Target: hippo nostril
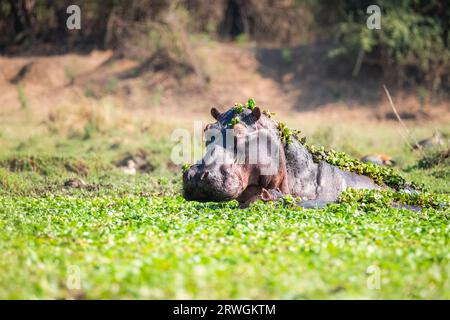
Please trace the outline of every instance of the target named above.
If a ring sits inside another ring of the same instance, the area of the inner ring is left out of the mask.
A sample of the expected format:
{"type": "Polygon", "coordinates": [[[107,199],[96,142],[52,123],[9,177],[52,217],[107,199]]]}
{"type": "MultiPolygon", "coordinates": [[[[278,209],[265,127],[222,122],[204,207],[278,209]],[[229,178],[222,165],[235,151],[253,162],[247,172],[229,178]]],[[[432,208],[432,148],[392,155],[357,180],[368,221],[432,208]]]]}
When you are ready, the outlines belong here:
{"type": "Polygon", "coordinates": [[[205,171],[204,174],[203,172],[200,178],[200,180],[203,180],[207,178],[209,174],[209,171],[205,171]]]}

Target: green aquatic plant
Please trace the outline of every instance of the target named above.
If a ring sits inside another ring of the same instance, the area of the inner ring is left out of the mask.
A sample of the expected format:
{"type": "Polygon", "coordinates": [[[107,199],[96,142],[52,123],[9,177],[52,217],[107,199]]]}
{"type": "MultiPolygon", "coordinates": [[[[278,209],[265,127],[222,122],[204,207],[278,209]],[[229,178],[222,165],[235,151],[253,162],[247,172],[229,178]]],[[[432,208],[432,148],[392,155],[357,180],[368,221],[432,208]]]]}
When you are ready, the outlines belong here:
{"type": "Polygon", "coordinates": [[[238,123],[240,123],[240,119],[239,117],[235,117],[227,124],[230,126],[232,126],[238,123]]]}
{"type": "Polygon", "coordinates": [[[304,144],[304,145],[312,155],[315,162],[324,161],[330,164],[337,166],[339,169],[352,172],[370,177],[379,185],[386,185],[395,189],[412,188],[418,190],[423,188],[423,187],[413,183],[408,182],[392,168],[380,166],[372,163],[364,163],[357,159],[351,157],[345,153],[336,151],[333,149],[327,150],[323,147],[317,147],[312,145],[304,144]]]}
{"type": "Polygon", "coordinates": [[[249,98],[244,104],[238,103],[236,102],[234,106],[234,111],[238,114],[243,112],[245,110],[243,109],[248,109],[253,110],[256,106],[256,102],[253,98],[249,98]]]}
{"type": "Polygon", "coordinates": [[[449,213],[428,208],[419,213],[383,205],[381,201],[375,212],[362,206],[343,203],[332,204],[320,209],[306,209],[281,202],[257,203],[244,210],[239,209],[236,201],[217,203],[203,203],[187,201],[180,196],[101,196],[97,197],[48,195],[43,197],[0,197],[0,224],[4,233],[0,245],[0,261],[2,268],[0,275],[0,297],[6,299],[69,299],[80,292],[57,284],[66,282],[68,269],[75,265],[83,272],[83,282],[90,286],[83,290],[86,299],[104,299],[147,298],[172,299],[179,297],[174,289],[182,275],[184,283],[194,284],[183,286],[183,294],[188,297],[225,299],[250,297],[263,298],[298,297],[287,281],[298,282],[309,298],[365,298],[369,292],[365,286],[367,275],[362,271],[375,262],[389,268],[389,280],[371,297],[392,299],[408,297],[449,299],[450,295],[446,273],[448,266],[448,225],[449,213]],[[111,290],[111,283],[120,282],[120,291],[111,290]],[[159,290],[142,290],[149,282],[159,290]],[[239,268],[253,271],[243,278],[239,268]],[[49,288],[47,279],[52,279],[53,286],[49,288]],[[334,289],[338,286],[346,289],[338,292],[334,289]]]}
{"type": "Polygon", "coordinates": [[[301,137],[301,130],[291,129],[281,122],[277,122],[277,129],[279,130],[281,139],[283,143],[290,144],[293,142],[293,137],[302,143],[306,143],[306,137],[301,137]]]}
{"type": "Polygon", "coordinates": [[[182,169],[182,173],[185,173],[191,166],[190,164],[184,163],[181,168],[182,169]]]}
{"type": "Polygon", "coordinates": [[[246,104],[246,107],[250,109],[254,109],[256,107],[256,103],[254,99],[253,98],[249,98],[246,104]]]}
{"type": "Polygon", "coordinates": [[[340,194],[338,199],[338,203],[356,204],[357,206],[362,207],[367,211],[372,211],[383,208],[390,207],[393,205],[400,205],[415,206],[423,208],[441,209],[449,209],[450,197],[447,195],[430,193],[428,192],[411,192],[402,190],[398,191],[390,189],[375,190],[373,189],[355,189],[349,188],[340,194]]]}
{"type": "Polygon", "coordinates": [[[234,108],[235,113],[238,114],[242,113],[244,111],[244,107],[241,103],[237,103],[236,101],[234,108]]]}

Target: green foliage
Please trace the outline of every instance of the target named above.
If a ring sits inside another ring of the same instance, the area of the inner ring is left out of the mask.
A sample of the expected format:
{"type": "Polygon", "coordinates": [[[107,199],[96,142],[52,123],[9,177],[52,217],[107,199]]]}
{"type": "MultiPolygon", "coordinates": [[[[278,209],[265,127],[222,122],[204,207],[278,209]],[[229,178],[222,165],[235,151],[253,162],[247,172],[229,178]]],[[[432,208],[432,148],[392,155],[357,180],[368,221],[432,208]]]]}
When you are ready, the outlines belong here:
{"type": "Polygon", "coordinates": [[[244,107],[241,103],[237,103],[236,101],[234,108],[235,113],[239,114],[243,112],[244,111],[244,107]]]}
{"type": "Polygon", "coordinates": [[[76,159],[72,157],[54,156],[40,156],[40,157],[25,155],[18,156],[15,156],[4,159],[0,159],[0,167],[6,168],[12,172],[35,172],[42,175],[49,176],[53,174],[59,174],[64,171],[67,171],[83,175],[87,174],[89,167],[85,162],[76,159]]]}
{"type": "Polygon", "coordinates": [[[241,113],[245,110],[243,109],[248,109],[253,110],[256,106],[256,102],[253,98],[249,98],[244,104],[238,103],[236,102],[234,107],[234,111],[239,114],[240,113],[241,113]]]}
{"type": "Polygon", "coordinates": [[[254,109],[256,107],[256,103],[254,99],[253,98],[249,98],[246,104],[246,108],[247,107],[250,109],[254,109]]]}
{"type": "Polygon", "coordinates": [[[298,202],[302,200],[301,199],[300,197],[293,197],[292,195],[288,194],[286,195],[285,195],[280,199],[279,200],[281,204],[284,208],[290,208],[292,209],[298,207],[298,202]]]}
{"type": "Polygon", "coordinates": [[[253,98],[249,98],[245,104],[239,103],[236,102],[233,109],[236,114],[239,114],[243,112],[245,110],[243,109],[248,109],[252,110],[256,107],[256,103],[254,99],[253,98]]]}
{"type": "Polygon", "coordinates": [[[323,30],[331,37],[340,39],[340,44],[329,52],[330,56],[342,55],[353,59],[359,54],[363,53],[363,62],[368,60],[381,66],[388,79],[410,84],[419,84],[434,92],[440,83],[442,90],[446,84],[444,80],[448,75],[448,71],[444,71],[450,67],[450,53],[448,46],[450,39],[449,32],[450,6],[443,6],[439,0],[425,1],[408,0],[399,2],[395,1],[381,0],[376,2],[364,1],[343,0],[331,4],[322,0],[319,5],[315,5],[316,14],[324,13],[332,5],[334,9],[327,22],[323,21],[318,22],[328,24],[323,30]],[[374,3],[381,8],[381,29],[371,30],[365,25],[369,16],[366,12],[366,8],[374,3]]]}
{"type": "Polygon", "coordinates": [[[415,184],[409,183],[392,168],[381,166],[371,163],[364,163],[357,159],[352,158],[345,153],[336,151],[332,149],[327,150],[323,147],[316,147],[305,144],[305,145],[312,155],[315,162],[322,161],[332,164],[343,170],[350,171],[358,174],[365,175],[373,179],[377,184],[386,185],[395,189],[400,189],[408,187],[413,187],[416,189],[420,189],[421,187],[415,184]]]}
{"type": "Polygon", "coordinates": [[[185,162],[182,166],[182,173],[184,173],[189,170],[189,168],[192,166],[186,163],[185,162]]]}
{"type": "Polygon", "coordinates": [[[381,208],[399,204],[414,206],[425,208],[431,208],[439,210],[449,210],[450,198],[448,195],[442,195],[426,192],[418,192],[396,191],[391,189],[373,190],[360,189],[356,190],[350,188],[340,194],[338,201],[342,203],[354,204],[366,211],[375,211],[381,208]]]}
{"type": "Polygon", "coordinates": [[[124,299],[128,298],[155,299],[244,299],[323,299],[327,298],[420,299],[450,299],[447,278],[449,240],[448,235],[449,213],[426,209],[420,213],[380,206],[373,212],[345,203],[333,204],[324,209],[312,210],[286,206],[281,203],[258,203],[245,210],[239,210],[236,202],[220,203],[187,202],[180,197],[85,197],[49,196],[45,197],[0,197],[0,299],[67,299],[81,297],[88,299],[124,299]],[[376,264],[382,272],[382,284],[380,290],[367,289],[367,268],[376,264]],[[80,277],[80,289],[68,286],[68,275],[74,275],[74,269],[80,277]]]}
{"type": "Polygon", "coordinates": [[[3,168],[0,168],[0,189],[3,190],[18,190],[28,192],[31,188],[31,187],[28,182],[28,181],[17,175],[12,174],[7,170],[3,168]]]}
{"type": "Polygon", "coordinates": [[[306,138],[305,137],[301,137],[301,131],[295,129],[291,129],[287,127],[284,123],[278,121],[277,125],[277,129],[278,129],[280,133],[280,137],[282,142],[287,144],[291,144],[292,143],[294,138],[301,142],[301,143],[305,143],[306,142],[306,138]]]}
{"type": "Polygon", "coordinates": [[[236,113],[241,113],[245,110],[243,109],[249,109],[251,110],[255,108],[256,107],[256,103],[254,99],[253,98],[249,98],[244,104],[236,102],[234,106],[234,109],[236,113]]]}
{"type": "Polygon", "coordinates": [[[235,117],[230,121],[231,122],[227,124],[230,126],[232,126],[238,123],[240,123],[240,119],[239,117],[235,117]]]}
{"type": "Polygon", "coordinates": [[[426,154],[418,161],[417,166],[418,168],[423,169],[428,169],[433,167],[442,163],[447,163],[448,166],[450,166],[450,149],[445,149],[447,150],[433,150],[433,151],[426,154]]]}

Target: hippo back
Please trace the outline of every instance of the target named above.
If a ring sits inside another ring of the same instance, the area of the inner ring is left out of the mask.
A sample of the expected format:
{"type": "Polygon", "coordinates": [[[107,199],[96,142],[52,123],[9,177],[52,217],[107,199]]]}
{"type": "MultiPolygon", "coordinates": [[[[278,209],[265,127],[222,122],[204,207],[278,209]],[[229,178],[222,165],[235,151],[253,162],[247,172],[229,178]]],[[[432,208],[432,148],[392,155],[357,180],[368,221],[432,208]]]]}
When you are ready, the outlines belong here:
{"type": "Polygon", "coordinates": [[[323,161],[315,163],[311,154],[298,140],[293,139],[292,143],[284,145],[286,160],[286,165],[289,189],[292,195],[300,197],[305,200],[336,201],[340,193],[348,188],[361,189],[375,189],[380,187],[373,182],[373,180],[365,176],[359,175],[352,172],[343,171],[336,167],[323,161]]]}

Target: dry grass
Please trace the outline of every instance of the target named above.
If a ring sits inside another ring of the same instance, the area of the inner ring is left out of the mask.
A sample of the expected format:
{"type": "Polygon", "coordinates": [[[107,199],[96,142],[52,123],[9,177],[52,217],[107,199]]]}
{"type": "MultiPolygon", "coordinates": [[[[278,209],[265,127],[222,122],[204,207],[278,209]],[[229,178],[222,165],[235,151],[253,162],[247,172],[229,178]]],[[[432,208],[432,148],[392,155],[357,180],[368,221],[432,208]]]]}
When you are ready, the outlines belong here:
{"type": "Polygon", "coordinates": [[[59,106],[49,112],[48,116],[45,123],[50,131],[55,134],[73,137],[85,137],[92,132],[97,132],[104,133],[117,127],[126,127],[129,123],[129,119],[122,109],[118,108],[110,99],[105,99],[98,101],[89,100],[81,97],[79,103],[75,103],[59,106]]]}

